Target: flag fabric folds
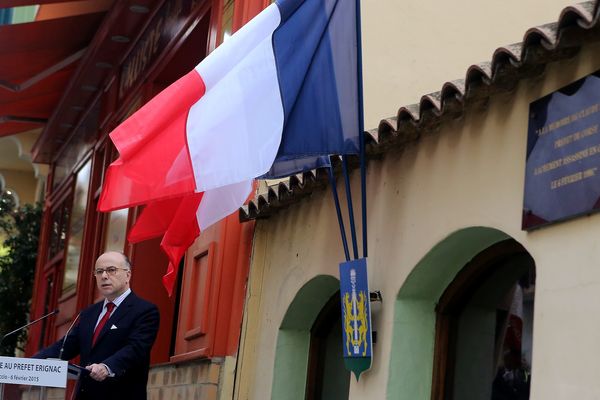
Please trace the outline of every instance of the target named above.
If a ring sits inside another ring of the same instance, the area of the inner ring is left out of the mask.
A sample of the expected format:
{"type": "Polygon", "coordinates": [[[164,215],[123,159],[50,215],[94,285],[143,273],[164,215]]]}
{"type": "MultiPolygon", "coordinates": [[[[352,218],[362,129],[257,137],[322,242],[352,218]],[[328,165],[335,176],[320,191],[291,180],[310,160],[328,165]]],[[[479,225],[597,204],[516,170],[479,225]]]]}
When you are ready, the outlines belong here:
{"type": "Polygon", "coordinates": [[[363,107],[359,101],[357,39],[356,0],[307,0],[303,1],[281,1],[279,5],[285,22],[274,33],[273,42],[284,111],[284,125],[282,141],[272,168],[264,177],[269,178],[281,177],[328,165],[328,156],[334,154],[359,154],[359,107],[363,107]]]}
{"type": "Polygon", "coordinates": [[[105,211],[141,205],[146,206],[127,238],[135,242],[163,235],[161,246],[169,257],[170,263],[164,282],[168,292],[172,292],[179,260],[201,231],[238,209],[250,195],[253,179],[263,176],[283,176],[326,165],[328,155],[358,153],[358,99],[355,0],[281,0],[269,6],[202,61],[198,66],[155,97],[115,129],[110,136],[121,156],[108,168],[98,208],[105,211]]]}

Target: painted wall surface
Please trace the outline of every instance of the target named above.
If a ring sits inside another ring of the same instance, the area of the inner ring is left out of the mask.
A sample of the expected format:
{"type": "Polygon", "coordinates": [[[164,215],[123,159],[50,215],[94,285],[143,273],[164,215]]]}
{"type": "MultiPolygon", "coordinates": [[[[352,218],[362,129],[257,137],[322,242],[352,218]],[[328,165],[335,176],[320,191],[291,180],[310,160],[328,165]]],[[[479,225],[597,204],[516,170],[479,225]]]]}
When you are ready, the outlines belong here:
{"type": "Polygon", "coordinates": [[[43,196],[44,187],[48,171],[47,165],[33,164],[31,160],[31,148],[37,139],[40,130],[33,130],[11,136],[0,138],[0,179],[7,187],[16,191],[20,199],[21,203],[31,203],[41,200],[43,196]]]}
{"type": "Polygon", "coordinates": [[[418,103],[422,95],[440,90],[443,84],[447,81],[465,77],[466,70],[472,64],[490,60],[494,51],[498,47],[522,41],[524,33],[531,27],[557,20],[562,8],[577,2],[570,0],[524,0],[486,1],[460,0],[447,2],[432,0],[362,0],[363,67],[365,102],[365,125],[367,129],[376,128],[382,118],[394,116],[400,106],[418,103]]]}
{"type": "MultiPolygon", "coordinates": [[[[439,295],[445,287],[443,280],[437,288],[424,281],[421,294],[418,284],[399,298],[408,276],[435,246],[453,233],[469,227],[488,227],[521,243],[535,260],[537,275],[534,317],[532,399],[600,399],[600,382],[597,378],[597,357],[600,353],[598,307],[600,301],[600,214],[582,217],[528,233],[521,230],[526,141],[529,103],[600,68],[600,44],[586,46],[574,59],[549,64],[542,78],[521,81],[514,92],[493,96],[486,108],[468,110],[463,119],[446,124],[440,131],[423,137],[401,152],[393,151],[368,165],[369,277],[371,290],[381,290],[384,299],[382,306],[372,312],[373,325],[378,334],[373,366],[358,382],[352,379],[349,399],[427,399],[431,389],[431,361],[427,361],[433,350],[434,304],[422,299],[439,295]],[[413,357],[425,362],[413,371],[402,372],[404,360],[413,357]],[[406,343],[411,328],[418,333],[416,345],[406,343]],[[411,387],[396,383],[409,379],[418,382],[411,387]]],[[[279,331],[290,305],[301,288],[319,274],[337,277],[337,267],[343,256],[331,193],[329,189],[317,193],[268,219],[257,222],[239,362],[236,399],[278,399],[281,393],[274,393],[274,371],[279,331]]],[[[484,239],[464,235],[460,245],[469,247],[484,239]]],[[[385,108],[398,105],[390,99],[384,107],[378,107],[380,116],[391,113],[385,108]]],[[[405,77],[395,77],[396,84],[407,84],[405,77]]],[[[352,175],[354,190],[358,190],[358,176],[352,175]]],[[[401,15],[402,6],[398,3],[394,15],[401,15]]],[[[449,282],[457,271],[451,271],[445,279],[449,282]]]]}
{"type": "Polygon", "coordinates": [[[35,178],[33,170],[29,171],[22,171],[7,169],[0,169],[0,174],[3,176],[5,183],[7,189],[11,189],[17,193],[21,205],[28,203],[34,203],[36,199],[36,192],[38,185],[38,180],[35,178]]]}

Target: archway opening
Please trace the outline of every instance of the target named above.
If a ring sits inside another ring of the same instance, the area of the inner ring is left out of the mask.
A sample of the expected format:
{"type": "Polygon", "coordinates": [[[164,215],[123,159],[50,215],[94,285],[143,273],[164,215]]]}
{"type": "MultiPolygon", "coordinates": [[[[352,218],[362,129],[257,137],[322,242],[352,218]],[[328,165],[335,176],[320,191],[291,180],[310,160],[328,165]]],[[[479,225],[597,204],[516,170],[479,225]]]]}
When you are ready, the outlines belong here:
{"type": "Polygon", "coordinates": [[[330,399],[347,399],[349,387],[350,373],[343,369],[341,331],[341,310],[339,300],[339,280],[331,276],[320,275],[307,282],[297,293],[287,310],[278,332],[271,398],[279,400],[330,399]],[[336,397],[331,397],[334,392],[336,397]]]}
{"type": "Polygon", "coordinates": [[[438,371],[438,366],[434,367],[434,357],[436,346],[436,322],[437,318],[436,307],[447,289],[463,269],[467,265],[479,254],[499,243],[509,241],[518,244],[507,234],[496,229],[485,227],[470,227],[452,233],[433,247],[419,262],[413,269],[405,281],[398,294],[394,308],[394,322],[387,392],[387,398],[407,400],[432,398],[433,390],[442,375],[437,372],[434,380],[434,369],[438,371]]]}
{"type": "Polygon", "coordinates": [[[435,400],[447,400],[467,398],[477,400],[525,400],[529,399],[535,281],[535,267],[533,259],[521,245],[511,238],[491,246],[475,256],[460,272],[440,297],[436,310],[437,315],[432,396],[435,400]]]}
{"type": "Polygon", "coordinates": [[[348,400],[350,377],[350,373],[345,367],[343,359],[342,340],[342,317],[340,303],[340,294],[338,290],[331,297],[320,312],[311,328],[308,366],[307,371],[306,400],[348,400]]]}

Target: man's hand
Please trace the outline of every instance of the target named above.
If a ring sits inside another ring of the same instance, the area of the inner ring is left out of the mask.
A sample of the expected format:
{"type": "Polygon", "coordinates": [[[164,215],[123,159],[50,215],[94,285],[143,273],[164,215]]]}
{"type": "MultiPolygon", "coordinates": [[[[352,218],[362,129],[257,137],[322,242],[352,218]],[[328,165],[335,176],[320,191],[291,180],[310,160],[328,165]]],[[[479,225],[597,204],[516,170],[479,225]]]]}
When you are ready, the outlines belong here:
{"type": "Polygon", "coordinates": [[[86,365],[86,369],[90,371],[90,377],[95,380],[100,382],[107,378],[109,376],[109,372],[105,364],[92,364],[87,366],[86,365]]]}

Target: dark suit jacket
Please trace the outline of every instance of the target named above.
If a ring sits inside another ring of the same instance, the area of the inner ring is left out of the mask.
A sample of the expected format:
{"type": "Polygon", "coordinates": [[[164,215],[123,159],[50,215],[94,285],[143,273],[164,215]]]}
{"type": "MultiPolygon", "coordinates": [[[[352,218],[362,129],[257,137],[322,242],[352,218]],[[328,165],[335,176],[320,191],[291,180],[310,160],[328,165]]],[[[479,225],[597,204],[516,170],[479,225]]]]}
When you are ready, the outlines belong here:
{"type": "MultiPolygon", "coordinates": [[[[85,366],[95,363],[105,363],[115,375],[99,383],[88,376],[81,376],[79,384],[77,398],[81,400],[93,399],[112,400],[122,399],[131,400],[146,399],[146,387],[148,378],[150,351],[156,337],[159,325],[159,314],[156,306],[138,297],[132,291],[115,310],[99,334],[96,344],[92,348],[92,338],[95,325],[104,302],[95,303],[81,312],[79,322],[66,337],[62,359],[69,360],[80,354],[80,365],[85,366]]],[[[39,358],[58,358],[63,343],[62,339],[33,356],[39,358]]]]}

